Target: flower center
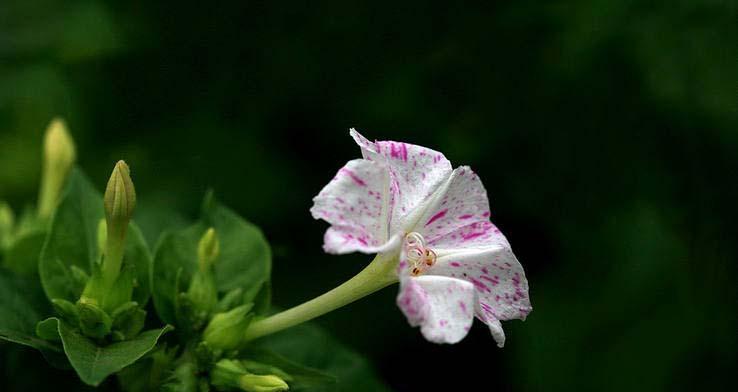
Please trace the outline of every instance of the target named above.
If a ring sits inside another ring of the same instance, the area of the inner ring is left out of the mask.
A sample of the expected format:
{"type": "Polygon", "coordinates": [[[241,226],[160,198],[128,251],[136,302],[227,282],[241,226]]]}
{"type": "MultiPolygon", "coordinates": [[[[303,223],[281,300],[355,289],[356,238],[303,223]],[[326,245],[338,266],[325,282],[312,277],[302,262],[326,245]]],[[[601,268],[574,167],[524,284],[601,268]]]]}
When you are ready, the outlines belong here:
{"type": "Polygon", "coordinates": [[[404,249],[410,272],[412,276],[417,276],[422,274],[429,268],[435,264],[437,256],[433,250],[426,246],[423,236],[417,232],[411,232],[406,235],[404,243],[404,249]]]}

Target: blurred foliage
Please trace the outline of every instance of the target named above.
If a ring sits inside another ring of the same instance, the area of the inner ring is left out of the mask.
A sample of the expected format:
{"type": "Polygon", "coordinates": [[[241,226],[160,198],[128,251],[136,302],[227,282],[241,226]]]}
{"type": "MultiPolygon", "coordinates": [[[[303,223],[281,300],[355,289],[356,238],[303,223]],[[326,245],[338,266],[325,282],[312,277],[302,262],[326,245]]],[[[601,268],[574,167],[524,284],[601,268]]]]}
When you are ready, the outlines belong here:
{"type": "Polygon", "coordinates": [[[424,2],[295,2],[290,4],[239,2],[214,3],[4,1],[0,8],[0,195],[17,210],[36,195],[42,131],[54,114],[66,117],[79,147],[81,165],[99,180],[119,157],[129,161],[141,200],[139,212],[153,213],[140,223],[151,244],[165,225],[186,223],[184,216],[193,216],[206,189],[212,186],[230,206],[261,227],[274,247],[274,302],[285,308],[341,283],[369,260],[359,255],[336,257],[322,254],[320,246],[325,225],[309,218],[310,200],[346,160],[359,156],[346,131],[354,125],[371,138],[404,140],[440,149],[456,164],[471,164],[484,180],[491,197],[494,220],[506,233],[529,275],[534,311],[526,322],[507,323],[508,347],[498,351],[482,326],[476,324],[468,338],[457,346],[432,346],[409,328],[395,307],[393,288],[318,320],[339,338],[367,355],[394,390],[415,390],[447,384],[460,389],[481,383],[500,390],[652,390],[735,389],[737,380],[727,378],[738,362],[736,335],[735,235],[738,152],[738,5],[732,0],[657,2],[615,1],[501,1],[483,6],[429,5],[424,2]]]}

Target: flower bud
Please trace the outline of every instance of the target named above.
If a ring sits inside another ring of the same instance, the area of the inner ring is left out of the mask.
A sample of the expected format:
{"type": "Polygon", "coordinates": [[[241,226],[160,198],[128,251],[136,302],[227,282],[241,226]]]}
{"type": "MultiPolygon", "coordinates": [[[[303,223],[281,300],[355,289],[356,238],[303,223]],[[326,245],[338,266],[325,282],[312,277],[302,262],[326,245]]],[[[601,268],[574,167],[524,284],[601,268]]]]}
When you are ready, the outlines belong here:
{"type": "Polygon", "coordinates": [[[15,218],[14,214],[12,210],[7,203],[0,201],[0,249],[7,247],[9,245],[11,238],[11,234],[13,230],[15,222],[15,218]]]}
{"type": "Polygon", "coordinates": [[[216,387],[216,389],[223,391],[232,390],[240,387],[239,383],[241,375],[242,376],[248,373],[246,371],[237,360],[223,359],[218,361],[210,372],[211,384],[216,387]]]}
{"type": "Polygon", "coordinates": [[[198,264],[200,271],[209,271],[219,255],[220,248],[219,245],[219,240],[215,231],[214,228],[210,227],[201,238],[198,245],[198,264]]]}
{"type": "Polygon", "coordinates": [[[186,296],[192,307],[193,315],[197,320],[192,320],[198,323],[204,323],[207,319],[209,315],[215,308],[218,302],[217,293],[217,289],[212,271],[196,271],[191,280],[186,296]]]}
{"type": "Polygon", "coordinates": [[[279,368],[274,366],[255,361],[249,360],[241,360],[240,363],[248,372],[259,375],[267,375],[272,374],[277,376],[284,380],[289,382],[293,380],[293,377],[279,368]]]}
{"type": "Polygon", "coordinates": [[[67,176],[74,164],[76,159],[76,151],[74,143],[67,130],[65,122],[61,119],[55,117],[49,125],[46,131],[44,142],[44,157],[42,177],[38,205],[38,213],[40,217],[45,218],[50,217],[55,207],[67,176]]]}
{"type": "Polygon", "coordinates": [[[198,370],[194,363],[188,362],[184,362],[177,366],[165,383],[161,386],[160,391],[165,392],[196,392],[199,390],[197,374],[198,370]]]}
{"type": "Polygon", "coordinates": [[[73,325],[77,325],[79,322],[79,311],[77,307],[72,303],[63,299],[56,298],[51,300],[54,310],[67,322],[73,325]]]}
{"type": "Polygon", "coordinates": [[[219,390],[226,390],[239,389],[243,391],[254,392],[272,392],[285,391],[289,389],[288,385],[281,377],[274,375],[258,375],[249,373],[240,361],[227,359],[217,362],[211,373],[211,383],[219,390]]]}
{"type": "Polygon", "coordinates": [[[120,272],[123,256],[126,234],[129,222],[132,217],[136,202],[136,194],[127,164],[121,160],[115,166],[107,185],[104,197],[104,202],[106,221],[106,243],[102,270],[105,287],[110,288],[116,280],[120,272]]]}
{"type": "Polygon", "coordinates": [[[120,334],[124,338],[120,340],[134,338],[143,329],[146,315],[146,312],[139,307],[137,302],[131,301],[119,306],[111,315],[113,322],[112,329],[120,334]]]}
{"type": "Polygon", "coordinates": [[[79,325],[83,334],[90,337],[100,339],[111,333],[112,320],[108,314],[99,307],[92,301],[85,301],[83,297],[77,303],[77,307],[79,314],[79,325]]]}
{"type": "Polygon", "coordinates": [[[240,388],[244,391],[253,392],[276,392],[289,390],[288,384],[281,378],[275,375],[261,375],[247,374],[240,377],[239,384],[240,388]]]}
{"type": "Polygon", "coordinates": [[[127,224],[132,217],[136,202],[136,195],[134,186],[130,176],[130,170],[128,166],[124,161],[120,160],[115,166],[107,185],[104,197],[106,219],[108,223],[108,233],[114,232],[111,230],[111,224],[127,224]]]}
{"type": "Polygon", "coordinates": [[[196,323],[204,322],[215,308],[218,301],[218,294],[214,276],[212,270],[212,266],[219,253],[219,242],[214,228],[209,228],[201,238],[198,245],[198,268],[193,275],[186,295],[193,308],[193,315],[196,319],[196,323]]]}
{"type": "Polygon", "coordinates": [[[204,341],[212,348],[218,350],[234,350],[243,340],[243,336],[246,329],[250,323],[252,317],[249,313],[254,304],[247,304],[235,308],[227,312],[219,313],[215,314],[206,328],[203,334],[204,341]]]}

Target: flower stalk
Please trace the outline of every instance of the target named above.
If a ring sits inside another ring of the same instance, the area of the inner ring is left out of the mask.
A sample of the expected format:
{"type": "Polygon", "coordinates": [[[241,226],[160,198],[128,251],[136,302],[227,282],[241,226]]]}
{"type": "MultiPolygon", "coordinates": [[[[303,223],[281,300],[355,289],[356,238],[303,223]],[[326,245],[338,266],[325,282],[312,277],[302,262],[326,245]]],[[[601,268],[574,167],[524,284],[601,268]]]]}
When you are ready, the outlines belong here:
{"type": "Polygon", "coordinates": [[[244,336],[245,341],[250,341],[285,329],[313,319],[349,304],[398,281],[396,270],[398,262],[398,256],[395,252],[391,254],[379,254],[367,267],[352,278],[328,292],[309,301],[264,319],[252,322],[244,336]]]}

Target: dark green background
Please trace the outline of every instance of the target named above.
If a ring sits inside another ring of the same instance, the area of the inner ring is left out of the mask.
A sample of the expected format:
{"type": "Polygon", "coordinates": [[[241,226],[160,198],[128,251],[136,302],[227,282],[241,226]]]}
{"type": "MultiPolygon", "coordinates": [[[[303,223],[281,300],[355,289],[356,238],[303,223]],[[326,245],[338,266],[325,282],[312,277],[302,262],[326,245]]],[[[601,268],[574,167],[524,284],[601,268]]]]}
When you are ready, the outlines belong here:
{"type": "MultiPolygon", "coordinates": [[[[81,165],[101,188],[117,158],[129,162],[140,199],[139,217],[152,243],[161,227],[183,223],[171,210],[193,217],[208,186],[227,204],[263,228],[274,249],[274,302],[289,307],[331,288],[361,269],[370,258],[362,255],[330,256],[320,251],[326,223],[311,220],[311,199],[346,161],[360,156],[347,131],[355,126],[369,138],[402,140],[442,150],[455,165],[469,164],[481,175],[490,195],[494,222],[505,232],[528,274],[534,311],[526,322],[506,322],[507,346],[499,350],[481,323],[457,346],[438,346],[424,341],[394,305],[395,287],[318,320],[341,340],[369,357],[387,383],[397,391],[432,390],[451,384],[457,390],[633,390],[731,390],[736,387],[736,214],[738,161],[738,5],[728,0],[653,2],[591,0],[542,2],[527,0],[496,2],[485,7],[391,1],[360,5],[349,2],[200,2],[2,1],[0,5],[0,196],[20,209],[22,201],[34,198],[38,181],[41,133],[54,114],[66,117],[79,148],[81,165]]],[[[24,373],[5,368],[7,386],[24,373]]]]}

